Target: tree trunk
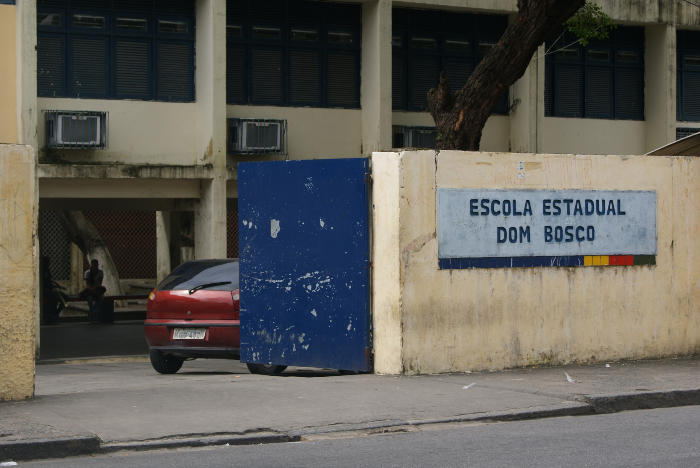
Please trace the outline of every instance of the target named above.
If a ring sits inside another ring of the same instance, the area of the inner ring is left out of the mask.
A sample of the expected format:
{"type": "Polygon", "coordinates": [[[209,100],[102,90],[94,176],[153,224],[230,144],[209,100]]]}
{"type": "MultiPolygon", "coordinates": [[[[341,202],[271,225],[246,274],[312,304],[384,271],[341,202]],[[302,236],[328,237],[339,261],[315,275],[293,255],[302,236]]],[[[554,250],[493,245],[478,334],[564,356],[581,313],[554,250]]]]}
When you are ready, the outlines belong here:
{"type": "MultiPolygon", "coordinates": [[[[104,274],[103,286],[107,289],[107,295],[123,295],[124,293],[119,280],[119,276],[111,256],[107,248],[104,240],[99,233],[81,211],[57,211],[59,221],[64,229],[70,241],[77,245],[89,262],[93,259],[97,259],[104,274]]],[[[125,305],[123,301],[118,301],[116,305],[125,305]]]]}
{"type": "Polygon", "coordinates": [[[539,46],[557,30],[584,5],[585,0],[518,0],[518,14],[514,22],[508,27],[499,41],[484,57],[478,65],[463,88],[451,96],[449,79],[442,72],[438,87],[428,91],[428,103],[429,111],[436,124],[437,134],[436,149],[478,151],[484,126],[490,114],[500,98],[525,72],[539,46]]]}

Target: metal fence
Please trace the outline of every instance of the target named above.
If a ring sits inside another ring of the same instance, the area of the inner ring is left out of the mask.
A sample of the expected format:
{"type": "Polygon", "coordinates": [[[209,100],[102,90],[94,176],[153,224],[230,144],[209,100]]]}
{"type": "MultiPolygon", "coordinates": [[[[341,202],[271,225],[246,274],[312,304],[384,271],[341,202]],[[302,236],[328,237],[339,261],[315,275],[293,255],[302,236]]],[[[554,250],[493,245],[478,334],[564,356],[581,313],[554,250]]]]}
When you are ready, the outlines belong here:
{"type": "MultiPolygon", "coordinates": [[[[148,279],[155,278],[157,274],[157,245],[155,212],[124,212],[102,211],[87,211],[83,213],[102,236],[111,255],[121,279],[148,279]]],[[[71,271],[70,242],[59,222],[55,211],[42,211],[42,228],[41,253],[50,257],[52,261],[51,270],[55,280],[69,280],[71,271]]],[[[227,211],[227,258],[238,258],[238,211],[227,211]]],[[[85,258],[82,265],[83,271],[90,267],[85,258]]]]}
{"type": "Polygon", "coordinates": [[[231,118],[228,121],[228,153],[233,154],[257,154],[261,155],[274,154],[287,154],[287,121],[275,119],[259,119],[231,118]]]}
{"type": "Polygon", "coordinates": [[[238,217],[238,211],[227,211],[227,258],[238,258],[239,254],[239,248],[238,250],[239,242],[238,217]]]}
{"type": "MultiPolygon", "coordinates": [[[[121,279],[146,279],[157,278],[157,252],[156,221],[155,212],[85,211],[85,216],[94,226],[103,238],[111,255],[118,273],[121,279]]],[[[86,260],[83,268],[90,268],[86,260]]]]}
{"type": "Polygon", "coordinates": [[[676,131],[676,139],[678,140],[687,137],[696,133],[700,132],[700,128],[677,128],[676,131]]]}
{"type": "Polygon", "coordinates": [[[54,280],[66,280],[70,279],[71,265],[71,249],[70,242],[63,228],[59,222],[55,211],[41,211],[41,255],[50,257],[51,261],[51,272],[54,280]]]}

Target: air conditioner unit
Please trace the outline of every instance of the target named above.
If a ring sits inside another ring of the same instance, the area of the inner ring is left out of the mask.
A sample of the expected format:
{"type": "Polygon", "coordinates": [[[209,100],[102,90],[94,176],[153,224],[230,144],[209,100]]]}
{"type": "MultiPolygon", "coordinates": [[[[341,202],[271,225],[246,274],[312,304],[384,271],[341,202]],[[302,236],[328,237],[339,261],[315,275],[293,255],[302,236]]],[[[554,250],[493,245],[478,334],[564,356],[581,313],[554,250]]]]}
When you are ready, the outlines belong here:
{"type": "Polygon", "coordinates": [[[396,125],[392,127],[394,131],[393,147],[398,148],[421,148],[434,149],[435,147],[437,133],[435,127],[417,126],[400,126],[396,125]]]}
{"type": "Polygon", "coordinates": [[[286,131],[287,125],[286,120],[272,119],[255,119],[233,118],[228,120],[229,122],[228,148],[230,153],[239,154],[286,154],[286,131]]]}
{"type": "Polygon", "coordinates": [[[46,147],[51,148],[74,149],[106,149],[108,145],[108,113],[91,111],[45,111],[46,133],[46,147]]]}

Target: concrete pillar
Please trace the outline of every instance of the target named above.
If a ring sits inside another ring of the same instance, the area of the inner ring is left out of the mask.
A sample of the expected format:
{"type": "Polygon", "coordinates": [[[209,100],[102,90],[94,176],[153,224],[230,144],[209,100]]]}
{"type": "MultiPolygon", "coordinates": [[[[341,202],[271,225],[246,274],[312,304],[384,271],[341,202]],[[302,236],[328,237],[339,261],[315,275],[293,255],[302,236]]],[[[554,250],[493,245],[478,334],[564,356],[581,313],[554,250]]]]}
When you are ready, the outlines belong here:
{"type": "Polygon", "coordinates": [[[71,267],[70,274],[69,294],[77,294],[84,289],[84,257],[82,252],[77,245],[71,242],[70,247],[71,251],[70,256],[71,267]]]}
{"type": "MultiPolygon", "coordinates": [[[[156,227],[157,249],[157,283],[160,283],[166,276],[170,274],[171,269],[170,252],[171,229],[170,216],[170,212],[160,211],[156,211],[156,227]]],[[[179,232],[174,234],[179,236],[179,232]]]]}
{"type": "Polygon", "coordinates": [[[367,157],[374,151],[392,147],[392,105],[391,94],[392,58],[391,41],[392,21],[391,0],[374,0],[362,4],[362,42],[361,87],[362,129],[362,154],[367,157]]]}
{"type": "Polygon", "coordinates": [[[196,91],[198,164],[212,164],[216,166],[226,166],[226,2],[219,0],[196,0],[196,42],[197,46],[196,63],[196,91]]]}
{"type": "Polygon", "coordinates": [[[537,145],[538,103],[540,96],[538,92],[539,74],[539,62],[545,60],[539,56],[544,54],[544,47],[539,47],[523,76],[510,88],[511,97],[510,102],[514,106],[510,118],[510,147],[512,152],[533,153],[537,152],[537,145]]]}
{"type": "Polygon", "coordinates": [[[38,149],[37,126],[38,115],[37,86],[37,54],[36,50],[37,40],[37,11],[36,0],[26,0],[17,2],[16,19],[17,55],[16,59],[17,79],[17,99],[16,103],[17,113],[17,127],[19,143],[32,146],[35,151],[35,156],[38,149]]]}
{"type": "Polygon", "coordinates": [[[16,5],[0,5],[0,61],[3,65],[0,69],[0,143],[11,144],[18,144],[17,120],[17,73],[16,66],[17,60],[16,5]]]}
{"type": "Polygon", "coordinates": [[[194,254],[196,259],[226,258],[226,179],[224,170],[223,174],[218,172],[212,180],[201,180],[201,195],[195,206],[195,250],[194,254]]]}
{"type": "Polygon", "coordinates": [[[198,164],[211,164],[213,168],[213,179],[201,181],[201,198],[195,208],[195,258],[224,258],[226,254],[226,181],[227,177],[226,158],[226,2],[219,0],[196,0],[196,41],[197,45],[196,64],[197,138],[198,164]]]}
{"type": "Polygon", "coordinates": [[[171,212],[161,211],[156,211],[156,218],[157,250],[157,282],[160,283],[163,279],[169,275],[171,271],[181,264],[180,214],[180,212],[175,211],[171,212]]]}
{"type": "Polygon", "coordinates": [[[35,173],[35,154],[30,146],[10,146],[0,145],[0,279],[0,337],[0,401],[31,398],[34,392],[36,308],[38,246],[36,242],[37,236],[38,203],[35,173]]]}
{"type": "Polygon", "coordinates": [[[400,175],[401,159],[399,153],[374,153],[372,157],[373,174],[372,207],[372,227],[373,231],[372,256],[374,267],[372,271],[372,302],[374,369],[377,374],[398,374],[403,372],[402,345],[401,288],[401,254],[399,246],[402,181],[400,175]]]}
{"type": "Polygon", "coordinates": [[[537,93],[535,117],[535,121],[534,125],[535,129],[535,147],[533,152],[542,152],[544,148],[544,130],[545,108],[545,55],[546,51],[544,43],[538,48],[537,55],[537,61],[530,66],[537,68],[537,93]]]}
{"type": "Polygon", "coordinates": [[[169,230],[170,234],[169,238],[170,256],[170,269],[171,271],[182,263],[181,256],[181,229],[180,212],[176,211],[172,211],[170,214],[170,225],[169,230]]]}
{"type": "Polygon", "coordinates": [[[645,27],[645,73],[646,77],[645,90],[645,106],[646,136],[645,148],[648,152],[675,141],[676,117],[676,26],[667,24],[656,24],[645,27]]]}

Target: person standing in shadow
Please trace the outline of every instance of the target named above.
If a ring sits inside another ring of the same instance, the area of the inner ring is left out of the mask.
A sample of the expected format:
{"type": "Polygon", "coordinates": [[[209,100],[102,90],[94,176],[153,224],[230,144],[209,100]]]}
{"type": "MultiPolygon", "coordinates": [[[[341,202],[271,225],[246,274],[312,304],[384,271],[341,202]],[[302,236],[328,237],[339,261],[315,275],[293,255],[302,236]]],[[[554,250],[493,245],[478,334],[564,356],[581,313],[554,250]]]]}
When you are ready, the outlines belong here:
{"type": "Polygon", "coordinates": [[[106,289],[103,285],[104,275],[103,271],[99,267],[99,263],[97,259],[92,259],[90,269],[84,272],[84,277],[86,288],[80,294],[80,296],[86,299],[89,307],[89,317],[92,323],[98,323],[98,311],[100,311],[103,302],[106,289]]]}

